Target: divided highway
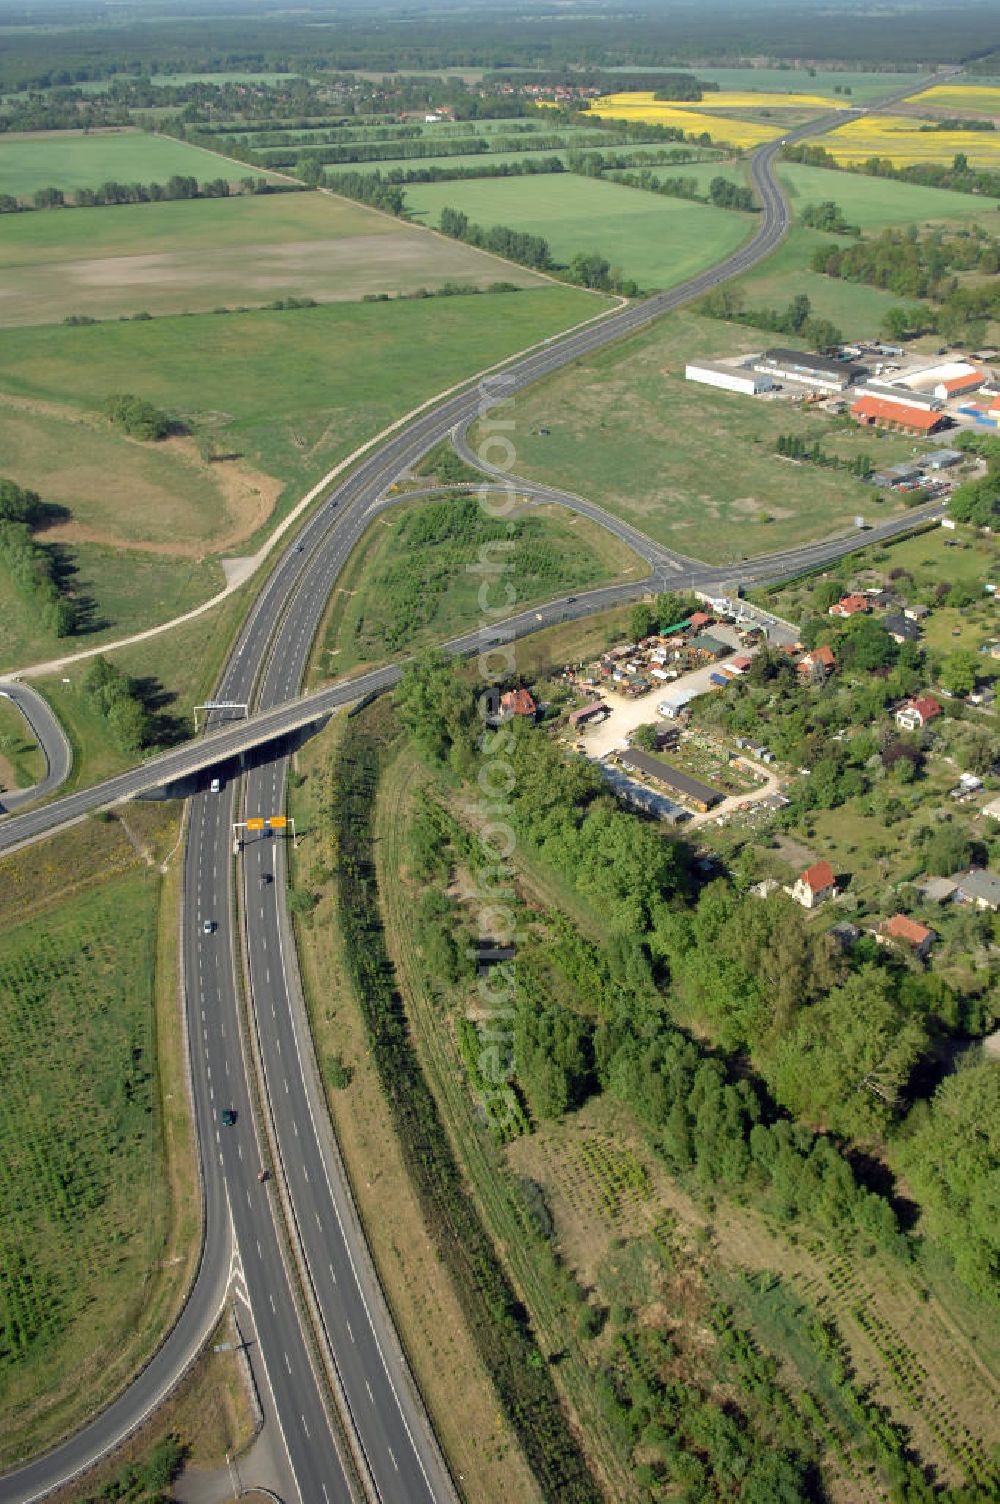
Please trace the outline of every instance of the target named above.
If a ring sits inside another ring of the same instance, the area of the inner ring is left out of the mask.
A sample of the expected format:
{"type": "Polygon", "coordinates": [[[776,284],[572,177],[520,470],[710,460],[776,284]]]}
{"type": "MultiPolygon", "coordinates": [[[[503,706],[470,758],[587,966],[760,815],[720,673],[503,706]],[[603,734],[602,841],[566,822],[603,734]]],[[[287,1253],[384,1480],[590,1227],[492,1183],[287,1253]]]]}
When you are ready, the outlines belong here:
{"type": "MultiPolygon", "coordinates": [[[[353,1465],[371,1496],[404,1504],[451,1501],[455,1493],[384,1307],[346,1185],[337,1171],[305,1023],[285,904],[284,855],[278,843],[253,839],[233,860],[233,816],[281,813],[287,767],[282,759],[248,771],[239,794],[233,785],[192,798],[184,859],[182,950],[191,1078],[203,1172],[206,1236],[199,1273],[180,1320],[142,1376],[107,1410],[73,1440],[0,1480],[0,1504],[29,1504],[110,1449],[147,1415],[189,1363],[231,1288],[251,1313],[255,1334],[250,1356],[259,1387],[269,1394],[290,1462],[289,1504],[354,1499],[353,1465]],[[262,1064],[264,1106],[278,1154],[273,1171],[282,1178],[319,1339],[342,1390],[354,1438],[353,1459],[346,1457],[326,1419],[324,1379],[314,1370],[274,1203],[275,1191],[256,1177],[269,1152],[257,1140],[253,1072],[244,1056],[240,1024],[244,987],[262,1064]],[[237,1115],[231,1127],[220,1120],[226,1108],[237,1115]],[[233,902],[236,881],[242,884],[240,909],[233,902]]],[[[347,558],[395,479],[452,430],[463,429],[485,408],[582,355],[624,336],[756,263],[776,246],[787,228],[788,213],[772,172],[778,142],[756,152],[750,170],[764,208],[754,238],[724,262],[668,293],[623,308],[541,347],[421,415],[369,456],[325,498],[277,564],[245,620],[216,696],[253,705],[255,721],[212,732],[206,740],[161,755],[139,769],[0,823],[0,853],[97,808],[240,753],[268,731],[275,735],[398,679],[395,665],[299,698],[308,655],[331,590],[347,558]]],[[[630,599],[652,588],[727,585],[779,578],[837,557],[858,545],[853,536],[724,569],[710,568],[663,549],[653,560],[652,578],[555,602],[449,644],[452,652],[465,653],[630,599]]],[[[917,512],[866,535],[870,539],[914,525],[917,512]]],[[[788,134],[787,140],[827,128],[828,118],[788,134]]]]}

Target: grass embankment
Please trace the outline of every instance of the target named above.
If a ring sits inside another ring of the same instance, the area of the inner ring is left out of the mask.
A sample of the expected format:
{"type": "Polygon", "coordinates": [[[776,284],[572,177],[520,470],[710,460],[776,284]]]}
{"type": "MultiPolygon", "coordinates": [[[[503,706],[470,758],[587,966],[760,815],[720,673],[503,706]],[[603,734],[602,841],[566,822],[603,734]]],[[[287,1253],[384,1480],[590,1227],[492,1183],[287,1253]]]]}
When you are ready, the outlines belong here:
{"type": "Polygon", "coordinates": [[[588,356],[519,395],[513,408],[516,473],[561,486],[597,501],[662,543],[715,563],[772,551],[847,528],[856,512],[882,515],[898,504],[897,498],[880,500],[871,487],[842,472],[786,461],[775,453],[779,434],[794,434],[842,458],[866,453],[878,464],[888,456],[872,436],[836,427],[833,421],[792,404],[762,402],[684,380],[687,360],[760,351],[770,338],[759,331],[704,318],[685,310],[668,316],[635,338],[588,356]]]}
{"type": "Polygon", "coordinates": [[[489,604],[499,609],[509,599],[506,615],[569,591],[645,576],[649,567],[626,546],[589,520],[554,506],[521,509],[507,521],[489,518],[475,497],[444,495],[440,500],[405,503],[376,519],[350,558],[317,639],[312,678],[317,681],[377,664],[457,635],[482,621],[481,586],[487,582],[489,604]],[[501,576],[476,570],[479,561],[502,564],[501,576]],[[504,594],[509,584],[513,600],[504,594]]]}
{"type": "MultiPolygon", "coordinates": [[[[201,1355],[184,1380],[150,1420],[110,1460],[88,1473],[83,1479],[51,1495],[54,1504],[100,1504],[121,1498],[145,1498],[145,1492],[121,1492],[129,1469],[147,1465],[166,1438],[173,1438],[182,1454],[186,1481],[196,1485],[199,1473],[225,1469],[229,1456],[237,1460],[254,1438],[255,1418],[239,1356],[236,1350],[216,1351],[217,1344],[237,1344],[241,1335],[229,1313],[220,1322],[201,1355]]],[[[234,1498],[217,1496],[218,1504],[235,1504],[234,1498]]]]}
{"type": "Polygon", "coordinates": [[[199,1210],[184,1075],[184,1044],[175,986],[176,876],[162,877],[157,865],[176,844],[179,816],[172,806],[136,805],[114,820],[90,821],[7,859],[0,870],[0,1070],[4,1149],[0,1174],[0,1250],[6,1286],[0,1313],[0,1401],[6,1418],[0,1460],[6,1466],[72,1430],[119,1391],[160,1340],[194,1271],[199,1210]]]}
{"type": "MultiPolygon", "coordinates": [[[[735,250],[751,232],[754,224],[748,216],[688,201],[641,193],[614,183],[568,174],[544,177],[462,181],[407,185],[407,204],[414,215],[435,226],[444,206],[464,211],[470,220],[486,226],[500,224],[547,239],[555,260],[568,265],[577,252],[597,252],[645,289],[672,287],[735,250]]],[[[657,170],[666,175],[684,175],[684,164],[670,164],[657,170]]]]}
{"type": "Polygon", "coordinates": [[[27,788],[38,782],[44,774],[46,765],[44,755],[20,711],[10,700],[0,695],[0,791],[27,788]]]}
{"type": "Polygon", "coordinates": [[[371,812],[381,766],[394,732],[390,707],[382,701],[354,721],[340,746],[335,767],[336,794],[333,833],[340,871],[336,912],[341,929],[345,967],[362,1016],[368,1051],[430,1236],[447,1269],[480,1362],[486,1368],[545,1498],[584,1501],[598,1497],[559,1402],[548,1367],[519,1308],[516,1294],[463,1183],[463,1176],[441,1122],[438,1105],[422,1069],[396,991],[393,967],[388,955],[373,861],[376,841],[371,812]]]}
{"type": "Polygon", "coordinates": [[[0,325],[53,324],[70,315],[107,318],[144,312],[159,315],[261,305],[275,298],[310,297],[322,301],[357,301],[370,292],[405,293],[450,282],[482,287],[501,279],[526,287],[545,285],[537,273],[512,265],[506,268],[474,248],[446,242],[361,205],[331,195],[306,192],[28,213],[13,217],[0,254],[5,293],[0,325]]]}

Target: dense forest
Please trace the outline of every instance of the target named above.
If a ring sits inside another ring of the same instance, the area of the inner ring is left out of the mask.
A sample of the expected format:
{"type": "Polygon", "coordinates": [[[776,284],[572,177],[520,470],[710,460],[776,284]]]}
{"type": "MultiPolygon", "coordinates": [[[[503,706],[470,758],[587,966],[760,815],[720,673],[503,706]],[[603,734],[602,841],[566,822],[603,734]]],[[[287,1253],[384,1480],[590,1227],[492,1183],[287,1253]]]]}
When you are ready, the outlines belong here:
{"type": "Polygon", "coordinates": [[[560,70],[575,66],[653,68],[681,62],[734,61],[753,56],[840,61],[874,68],[923,66],[928,59],[944,61],[985,57],[996,50],[994,8],[981,2],[949,10],[945,26],[937,4],[913,5],[902,28],[896,16],[859,7],[829,12],[806,10],[788,0],[775,0],[755,8],[717,2],[664,13],[653,6],[617,18],[610,32],[604,17],[542,17],[520,4],[500,18],[487,6],[406,17],[405,25],[393,26],[397,13],[391,7],[338,12],[336,29],[317,27],[315,13],[280,18],[246,11],[231,15],[172,14],[169,18],[123,18],[97,49],[90,12],[53,8],[58,27],[40,30],[46,11],[10,12],[0,82],[6,87],[45,87],[119,74],[254,70],[299,72],[319,69],[397,71],[458,67],[560,70]]]}

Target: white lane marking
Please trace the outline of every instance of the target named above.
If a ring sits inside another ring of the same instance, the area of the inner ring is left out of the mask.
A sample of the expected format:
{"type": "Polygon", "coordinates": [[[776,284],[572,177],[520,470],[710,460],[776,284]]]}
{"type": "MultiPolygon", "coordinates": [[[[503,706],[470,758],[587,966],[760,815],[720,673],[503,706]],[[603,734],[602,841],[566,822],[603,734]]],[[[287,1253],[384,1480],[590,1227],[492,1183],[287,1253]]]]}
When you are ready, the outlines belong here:
{"type": "Polygon", "coordinates": [[[252,1209],[252,1204],[251,1195],[248,1187],[246,1192],[248,1204],[252,1209]]]}
{"type": "Polygon", "coordinates": [[[387,1446],[387,1451],[394,1468],[397,1472],[399,1471],[397,1462],[391,1448],[387,1446]]]}
{"type": "Polygon", "coordinates": [[[284,1359],[287,1371],[290,1375],[292,1371],[290,1362],[286,1351],[284,1354],[284,1359]]]}
{"type": "Polygon", "coordinates": [[[374,1406],[374,1398],[370,1383],[366,1378],[365,1382],[365,1386],[368,1393],[370,1401],[374,1406]]]}
{"type": "Polygon", "coordinates": [[[289,1092],[289,1087],[288,1082],[286,1077],[284,1080],[284,1089],[286,1094],[290,1093],[289,1092]]]}
{"type": "Polygon", "coordinates": [[[329,1263],[328,1266],[331,1277],[334,1284],[338,1283],[337,1282],[336,1275],[333,1268],[332,1263],[329,1263]]]}
{"type": "Polygon", "coordinates": [[[242,1161],[242,1146],[239,1142],[237,1146],[238,1150],[238,1156],[242,1161]]]}
{"type": "Polygon", "coordinates": [[[346,1323],[348,1334],[353,1344],[354,1340],[355,1341],[352,1329],[349,1320],[346,1323]]]}
{"type": "Polygon", "coordinates": [[[296,1137],[298,1137],[298,1130],[297,1125],[293,1119],[293,1129],[295,1133],[296,1137]]]}
{"type": "Polygon", "coordinates": [[[261,1245],[259,1239],[256,1240],[256,1244],[259,1260],[260,1258],[262,1262],[262,1254],[261,1245]]]}
{"type": "Polygon", "coordinates": [[[273,1295],[269,1293],[269,1301],[271,1306],[272,1312],[276,1314],[276,1309],[274,1301],[273,1295]]]}
{"type": "Polygon", "coordinates": [[[308,1171],[303,1164],[303,1170],[304,1176],[306,1181],[309,1182],[309,1176],[308,1171]]]}
{"type": "Polygon", "coordinates": [[[304,1416],[300,1416],[304,1431],[307,1439],[310,1439],[310,1434],[304,1416]]]}

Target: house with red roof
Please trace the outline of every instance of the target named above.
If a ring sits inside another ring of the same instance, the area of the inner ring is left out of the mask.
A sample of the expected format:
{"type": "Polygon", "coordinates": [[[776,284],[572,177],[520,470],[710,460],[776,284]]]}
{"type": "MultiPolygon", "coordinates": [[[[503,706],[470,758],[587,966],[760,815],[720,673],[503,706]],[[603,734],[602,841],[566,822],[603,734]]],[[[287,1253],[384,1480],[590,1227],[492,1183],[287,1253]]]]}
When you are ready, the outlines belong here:
{"type": "Polygon", "coordinates": [[[932,696],[926,695],[909,699],[897,709],[895,716],[896,724],[903,730],[912,732],[923,728],[932,720],[942,714],[942,707],[932,696]]]}
{"type": "Polygon", "coordinates": [[[825,677],[832,673],[836,666],[836,658],[831,648],[827,645],[821,645],[806,654],[797,665],[797,672],[804,676],[811,676],[821,671],[825,677]]]}
{"type": "Polygon", "coordinates": [[[866,612],[870,610],[870,604],[867,597],[860,593],[853,593],[844,597],[829,608],[829,614],[843,619],[847,619],[861,612],[866,612]]]}
{"type": "Polygon", "coordinates": [[[524,687],[509,691],[501,695],[500,703],[501,713],[505,718],[513,716],[534,717],[538,708],[530,693],[524,687]]]}
{"type": "Polygon", "coordinates": [[[802,906],[807,909],[814,909],[827,900],[837,896],[838,891],[835,874],[828,861],[820,860],[801,872],[791,890],[791,896],[802,906]]]}
{"type": "Polygon", "coordinates": [[[877,938],[883,943],[898,943],[907,947],[922,960],[926,958],[936,938],[936,933],[926,926],[902,914],[897,914],[880,925],[877,932],[877,938]]]}
{"type": "Polygon", "coordinates": [[[702,611],[695,611],[688,620],[688,626],[692,632],[697,632],[702,628],[710,624],[714,619],[711,615],[702,611]]]}

